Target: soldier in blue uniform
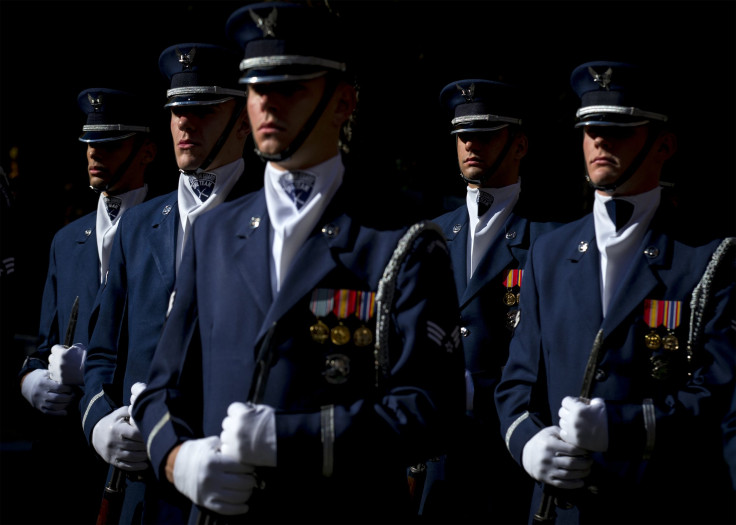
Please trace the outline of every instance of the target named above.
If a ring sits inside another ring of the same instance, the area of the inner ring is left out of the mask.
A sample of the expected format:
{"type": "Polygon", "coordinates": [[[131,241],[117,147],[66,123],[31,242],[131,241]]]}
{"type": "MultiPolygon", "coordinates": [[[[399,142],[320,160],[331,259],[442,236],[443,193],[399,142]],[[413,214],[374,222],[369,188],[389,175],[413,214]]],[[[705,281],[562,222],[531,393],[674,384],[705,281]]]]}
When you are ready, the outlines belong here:
{"type": "Polygon", "coordinates": [[[344,45],[334,18],[320,8],[277,2],[250,5],[231,14],[227,33],[245,49],[241,81],[248,87],[248,111],[256,147],[266,162],[263,190],[222,206],[198,220],[186,250],[167,322],[155,354],[148,385],[134,405],[133,416],[144,435],[156,474],[170,482],[197,505],[196,514],[222,522],[287,523],[405,522],[412,517],[405,469],[418,459],[443,452],[447,434],[463,411],[463,363],[459,343],[457,302],[446,244],[436,228],[422,224],[392,229],[372,228],[361,204],[361,180],[352,180],[344,168],[337,137],[357,105],[344,45]]]}
{"type": "Polygon", "coordinates": [[[243,150],[250,132],[245,109],[245,90],[238,85],[238,53],[231,49],[204,43],[184,43],[169,47],[160,54],[159,69],[170,81],[166,106],[171,111],[170,124],[175,156],[180,172],[178,189],[145,203],[120,224],[113,249],[107,284],[101,293],[97,324],[91,337],[85,372],[85,394],[81,402],[82,423],[85,434],[97,453],[111,466],[111,474],[125,471],[121,481],[125,494],[120,523],[186,521],[187,504],[175,491],[166,492],[167,486],[159,486],[151,472],[140,432],[129,421],[129,407],[135,394],[144,386],[152,356],[160,335],[183,248],[196,218],[229,199],[243,195],[249,185],[244,170],[243,150]]]}
{"type": "Polygon", "coordinates": [[[65,515],[53,514],[53,520],[60,523],[66,521],[65,514],[73,522],[93,520],[99,503],[104,475],[80,432],[77,407],[83,383],[84,362],[89,338],[91,310],[107,268],[114,235],[123,214],[146,199],[148,188],[145,179],[147,168],[156,156],[157,148],[150,134],[150,118],[140,97],[131,93],[109,88],[94,88],[81,91],[77,104],[87,117],[79,140],[86,144],[90,187],[99,194],[97,210],[69,224],[56,233],[51,246],[48,272],[43,294],[38,350],[26,359],[20,372],[22,395],[39,411],[55,419],[45,418],[41,430],[49,435],[42,436],[39,444],[46,459],[39,462],[50,470],[69,473],[78,483],[57,484],[48,492],[66,500],[60,505],[49,504],[46,508],[65,515]],[[76,300],[76,324],[67,332],[76,300]],[[72,500],[80,503],[70,506],[72,500]]]}
{"type": "Polygon", "coordinates": [[[589,62],[574,69],[570,82],[581,100],[576,126],[581,128],[586,177],[595,192],[592,213],[540,237],[532,247],[525,268],[520,318],[496,397],[502,433],[512,455],[537,482],[531,509],[537,520],[570,523],[726,523],[735,520],[727,467],[723,460],[720,422],[729,406],[734,382],[734,332],[730,326],[734,310],[734,259],[715,257],[722,263],[714,268],[709,264],[720,245],[720,239],[703,239],[678,217],[659,186],[662,169],[677,149],[667,98],[671,86],[641,67],[617,62],[589,62]]]}
{"type": "Polygon", "coordinates": [[[528,138],[522,126],[525,104],[520,88],[511,84],[481,79],[465,79],[449,83],[440,93],[440,102],[448,117],[455,142],[461,176],[467,184],[466,204],[433,220],[444,230],[453,263],[455,283],[461,311],[461,328],[466,370],[466,417],[462,428],[455,432],[456,443],[448,456],[420,465],[415,477],[420,480],[421,468],[426,467],[425,495],[419,511],[425,518],[450,521],[517,523],[526,521],[531,482],[510,456],[499,436],[498,422],[493,395],[508,355],[508,345],[515,326],[524,265],[529,247],[540,233],[552,230],[558,223],[534,220],[521,195],[520,168],[528,149],[528,138]]]}

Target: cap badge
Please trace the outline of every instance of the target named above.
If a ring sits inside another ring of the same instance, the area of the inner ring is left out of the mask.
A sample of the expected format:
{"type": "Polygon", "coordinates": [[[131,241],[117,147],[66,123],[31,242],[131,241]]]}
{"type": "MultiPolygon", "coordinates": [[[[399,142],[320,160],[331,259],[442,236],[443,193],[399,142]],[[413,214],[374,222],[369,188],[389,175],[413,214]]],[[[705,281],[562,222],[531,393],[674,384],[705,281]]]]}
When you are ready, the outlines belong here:
{"type": "Polygon", "coordinates": [[[602,74],[597,73],[592,67],[588,67],[589,72],[593,78],[593,82],[597,83],[601,89],[608,90],[610,84],[613,70],[610,67],[602,74]]]}
{"type": "Polygon", "coordinates": [[[101,94],[98,95],[97,98],[93,97],[89,92],[87,95],[90,103],[95,113],[96,112],[102,109],[102,99],[103,95],[101,94]]]}
{"type": "Polygon", "coordinates": [[[191,68],[193,64],[196,48],[192,48],[187,54],[183,53],[177,48],[175,51],[179,56],[179,60],[178,61],[182,64],[184,69],[186,70],[191,68]]]}
{"type": "Polygon", "coordinates": [[[251,17],[256,24],[258,28],[262,30],[264,38],[269,36],[274,37],[276,36],[274,31],[276,23],[277,11],[274,7],[271,12],[265,19],[260,17],[252,10],[250,12],[251,17]]]}
{"type": "Polygon", "coordinates": [[[473,102],[474,96],[474,91],[475,87],[473,82],[467,89],[463,88],[461,85],[457,84],[456,85],[457,88],[468,103],[473,102]]]}

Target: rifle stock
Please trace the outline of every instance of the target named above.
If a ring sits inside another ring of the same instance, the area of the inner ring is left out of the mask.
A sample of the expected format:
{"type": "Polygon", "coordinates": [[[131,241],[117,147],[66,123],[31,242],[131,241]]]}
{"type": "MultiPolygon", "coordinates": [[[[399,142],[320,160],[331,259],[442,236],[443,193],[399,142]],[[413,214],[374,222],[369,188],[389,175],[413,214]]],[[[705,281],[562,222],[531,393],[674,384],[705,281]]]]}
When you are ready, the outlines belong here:
{"type": "Polygon", "coordinates": [[[98,525],[116,524],[119,522],[120,514],[124,492],[124,479],[125,475],[124,471],[114,466],[109,480],[105,487],[96,523],[98,525]]]}

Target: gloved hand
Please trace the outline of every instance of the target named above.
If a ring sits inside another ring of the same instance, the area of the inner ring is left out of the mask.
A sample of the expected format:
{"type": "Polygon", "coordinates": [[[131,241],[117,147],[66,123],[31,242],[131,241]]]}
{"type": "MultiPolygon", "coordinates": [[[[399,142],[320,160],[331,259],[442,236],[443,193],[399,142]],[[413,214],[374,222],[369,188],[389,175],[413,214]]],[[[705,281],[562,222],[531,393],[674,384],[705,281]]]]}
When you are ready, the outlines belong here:
{"type": "Polygon", "coordinates": [[[276,467],[276,438],[275,415],[273,408],[266,405],[258,405],[251,403],[234,402],[228,408],[227,414],[222,423],[223,430],[220,436],[222,453],[236,459],[242,463],[255,466],[261,466],[276,467]]]}
{"type": "Polygon", "coordinates": [[[561,429],[560,435],[563,440],[571,444],[590,451],[603,452],[608,449],[608,427],[606,405],[602,398],[593,398],[589,404],[578,398],[567,396],[562,401],[559,413],[560,421],[559,425],[561,429]]]}
{"type": "Polygon", "coordinates": [[[122,406],[101,419],[94,427],[92,431],[92,443],[95,450],[107,463],[127,471],[141,471],[146,469],[149,463],[143,439],[139,430],[129,422],[129,406],[122,406]]]}
{"type": "Polygon", "coordinates": [[[139,428],[133,418],[133,410],[134,404],[137,399],[138,395],[147,387],[146,383],[142,382],[135,382],[131,387],[131,392],[129,410],[129,423],[137,429],[139,428]]]}
{"type": "Polygon", "coordinates": [[[30,404],[43,413],[56,416],[63,416],[67,414],[67,408],[74,398],[72,387],[60,384],[50,378],[49,370],[44,369],[35,369],[24,376],[21,386],[21,392],[23,396],[30,404]]]}
{"type": "Polygon", "coordinates": [[[536,480],[558,488],[567,489],[573,489],[582,487],[584,478],[589,474],[592,464],[592,459],[587,455],[585,450],[565,442],[559,437],[560,428],[556,426],[550,426],[542,429],[527,442],[522,451],[522,464],[527,473],[536,480]]]}
{"type": "Polygon", "coordinates": [[[173,474],[174,484],[178,490],[196,504],[223,515],[233,515],[244,514],[250,509],[247,504],[257,483],[252,466],[243,464],[219,451],[220,440],[216,435],[207,438],[185,441],[179,449],[175,460],[173,474]]]}
{"type": "Polygon", "coordinates": [[[54,345],[51,349],[51,353],[48,360],[49,364],[48,368],[49,370],[51,379],[65,385],[84,385],[84,368],[87,351],[86,346],[80,343],[76,343],[69,347],[60,344],[54,345]]]}

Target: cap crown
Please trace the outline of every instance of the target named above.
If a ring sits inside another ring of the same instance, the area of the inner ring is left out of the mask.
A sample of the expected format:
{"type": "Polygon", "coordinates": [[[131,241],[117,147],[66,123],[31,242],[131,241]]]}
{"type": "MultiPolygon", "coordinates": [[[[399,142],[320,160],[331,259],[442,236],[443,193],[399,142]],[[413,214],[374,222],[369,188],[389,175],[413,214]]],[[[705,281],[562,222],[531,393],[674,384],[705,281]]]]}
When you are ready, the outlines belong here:
{"type": "Polygon", "coordinates": [[[522,125],[522,103],[520,90],[513,85],[484,79],[465,79],[452,82],[445,86],[440,93],[440,104],[444,107],[452,126],[452,133],[487,131],[493,131],[511,124],[522,125]]]}
{"type": "Polygon", "coordinates": [[[90,88],[82,91],[77,98],[78,107],[87,115],[86,120],[80,140],[84,142],[101,142],[126,139],[136,133],[150,132],[150,118],[146,108],[139,96],[129,92],[107,88],[90,88]]]}

